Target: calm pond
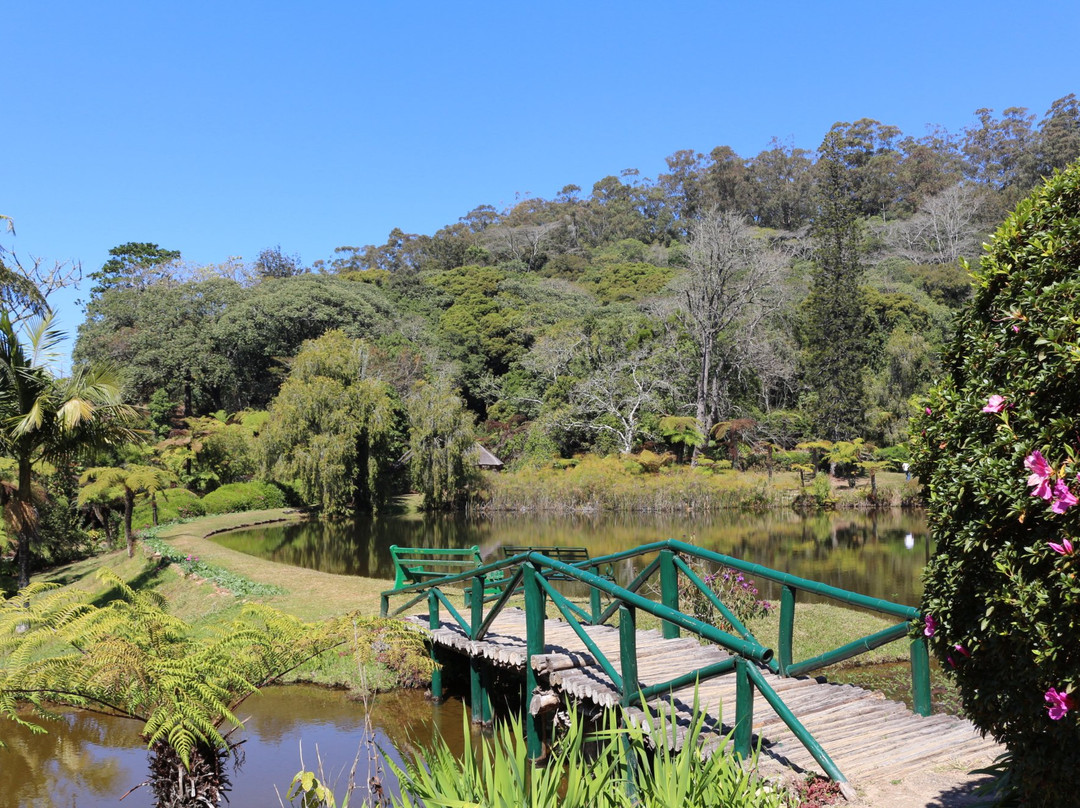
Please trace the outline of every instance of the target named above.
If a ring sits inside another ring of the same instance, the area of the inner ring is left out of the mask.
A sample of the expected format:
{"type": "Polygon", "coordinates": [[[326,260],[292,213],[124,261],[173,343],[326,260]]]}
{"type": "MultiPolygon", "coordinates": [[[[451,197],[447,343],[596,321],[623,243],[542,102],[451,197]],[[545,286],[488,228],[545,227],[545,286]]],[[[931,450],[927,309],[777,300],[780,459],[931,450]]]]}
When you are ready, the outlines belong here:
{"type": "MultiPolygon", "coordinates": [[[[153,808],[152,794],[148,786],[123,795],[148,777],[147,750],[137,736],[141,726],[134,721],[65,709],[59,721],[44,722],[48,733],[35,735],[17,728],[4,727],[6,748],[0,751],[0,805],[39,808],[153,808]]],[[[269,808],[280,805],[275,786],[283,799],[293,776],[301,767],[301,743],[305,768],[316,771],[320,756],[329,782],[341,796],[358,750],[363,752],[356,770],[357,783],[366,783],[378,757],[371,744],[365,744],[365,708],[338,691],[300,685],[267,689],[247,700],[236,713],[247,720],[241,748],[244,761],[237,772],[234,768],[228,805],[232,808],[269,808]]],[[[374,743],[389,752],[392,745],[405,749],[410,741],[427,742],[437,727],[457,753],[462,749],[462,702],[452,699],[436,707],[418,690],[376,696],[371,714],[374,743]]],[[[389,787],[394,778],[385,772],[380,779],[389,787]]],[[[366,795],[362,788],[354,797],[366,795]]]]}
{"type": "MultiPolygon", "coordinates": [[[[664,538],[687,539],[709,549],[876,597],[916,606],[922,589],[920,575],[932,549],[922,512],[838,513],[801,517],[791,512],[775,511],[762,514],[725,513],[700,516],[610,514],[580,516],[496,515],[477,519],[415,516],[332,523],[311,522],[259,527],[213,537],[220,544],[280,562],[330,572],[393,579],[389,546],[458,547],[478,545],[485,557],[499,557],[502,544],[587,546],[594,557],[664,538]]],[[[4,732],[8,748],[0,752],[0,804],[41,808],[150,808],[151,791],[142,787],[118,803],[120,797],[145,779],[147,752],[136,736],[140,727],[134,722],[68,710],[59,722],[49,723],[47,735],[4,732]]],[[[364,708],[340,692],[297,686],[268,690],[246,701],[239,713],[251,717],[244,732],[244,764],[233,779],[229,805],[233,808],[261,808],[279,805],[275,786],[284,794],[300,765],[300,742],[307,768],[314,768],[317,744],[330,780],[342,787],[364,735],[364,708]]],[[[462,706],[453,700],[436,708],[416,691],[377,697],[371,717],[377,744],[427,743],[436,727],[454,744],[462,744],[462,706]]],[[[365,756],[357,769],[358,781],[366,781],[369,764],[365,756]]],[[[626,581],[634,571],[625,565],[615,573],[626,581]]],[[[765,597],[779,597],[764,587],[765,597]]]]}
{"type": "MultiPolygon", "coordinates": [[[[634,514],[606,513],[592,515],[496,514],[477,518],[445,516],[429,517],[416,516],[331,522],[316,521],[266,526],[216,535],[211,540],[236,550],[279,562],[333,573],[392,579],[394,575],[389,549],[391,545],[440,548],[478,546],[486,559],[501,559],[501,545],[541,545],[586,546],[593,557],[668,538],[684,539],[707,549],[867,595],[916,606],[922,591],[921,574],[932,548],[922,511],[852,512],[848,511],[801,516],[785,509],[761,513],[724,512],[704,515],[634,514]]],[[[622,581],[632,578],[632,568],[627,565],[616,573],[622,581]]],[[[766,597],[779,597],[765,588],[766,597]]]]}

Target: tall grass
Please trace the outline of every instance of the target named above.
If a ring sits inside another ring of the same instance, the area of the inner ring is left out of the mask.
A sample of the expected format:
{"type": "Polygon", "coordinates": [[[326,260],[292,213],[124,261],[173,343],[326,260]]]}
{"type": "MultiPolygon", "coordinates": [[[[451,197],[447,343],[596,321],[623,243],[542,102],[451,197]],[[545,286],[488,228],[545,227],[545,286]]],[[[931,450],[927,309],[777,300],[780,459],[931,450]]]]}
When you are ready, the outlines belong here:
{"type": "MultiPolygon", "coordinates": [[[[669,751],[663,739],[674,733],[671,719],[662,712],[654,720],[655,728],[619,727],[615,711],[605,712],[603,729],[589,734],[581,716],[571,707],[566,733],[554,746],[544,766],[529,761],[521,720],[513,716],[500,724],[492,737],[483,737],[477,745],[466,743],[460,760],[439,735],[427,747],[412,751],[403,768],[384,753],[384,762],[397,779],[401,795],[389,798],[394,808],[418,808],[428,806],[560,808],[782,808],[788,804],[787,793],[767,784],[750,768],[722,752],[705,759],[698,750],[704,727],[704,714],[696,710],[681,750],[669,751]]],[[[346,793],[339,802],[311,772],[299,772],[288,796],[306,808],[347,804],[352,793],[346,793]]],[[[468,714],[463,714],[465,738],[469,738],[468,714]]]]}
{"type": "Polygon", "coordinates": [[[761,509],[785,505],[791,501],[792,491],[785,486],[768,484],[763,476],[692,468],[684,466],[663,468],[653,473],[641,473],[618,458],[601,458],[589,456],[568,468],[525,469],[491,476],[481,509],[495,511],[533,511],[590,512],[602,510],[652,512],[702,512],[734,508],[761,509]]]}

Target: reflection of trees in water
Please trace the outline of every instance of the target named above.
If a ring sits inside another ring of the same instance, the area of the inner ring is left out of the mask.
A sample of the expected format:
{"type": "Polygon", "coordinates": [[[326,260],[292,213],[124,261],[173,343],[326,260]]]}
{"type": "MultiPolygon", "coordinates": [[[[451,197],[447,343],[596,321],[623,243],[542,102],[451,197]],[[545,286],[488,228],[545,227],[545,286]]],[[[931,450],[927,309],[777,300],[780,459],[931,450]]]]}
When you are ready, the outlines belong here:
{"type": "MultiPolygon", "coordinates": [[[[4,739],[8,747],[0,751],[0,794],[13,805],[32,805],[42,808],[64,808],[71,805],[87,805],[92,795],[111,796],[113,801],[145,778],[147,754],[137,735],[138,726],[129,720],[65,710],[58,721],[39,722],[48,730],[47,734],[33,734],[23,728],[7,726],[4,739]]],[[[149,803],[132,795],[123,804],[139,806],[149,803]]]]}
{"type": "MultiPolygon", "coordinates": [[[[528,545],[586,546],[594,557],[669,538],[688,540],[704,548],[869,595],[915,603],[921,591],[920,574],[930,551],[924,516],[910,511],[861,512],[847,511],[801,515],[786,509],[750,514],[734,511],[699,514],[596,513],[588,514],[493,514],[480,518],[434,515],[378,518],[273,526],[214,537],[233,548],[287,563],[336,573],[393,579],[390,545],[437,548],[479,546],[485,559],[500,559],[503,544],[528,545]],[[919,538],[910,550],[903,545],[907,533],[919,538]]],[[[632,576],[633,569],[618,570],[620,578],[632,576]]]]}
{"type": "MultiPolygon", "coordinates": [[[[65,710],[60,721],[47,723],[48,735],[35,735],[10,725],[4,727],[6,748],[0,751],[0,805],[32,805],[36,808],[103,808],[116,805],[120,796],[147,778],[147,751],[137,734],[139,726],[129,720],[65,710]]],[[[302,741],[306,763],[314,762],[316,744],[331,773],[350,765],[363,737],[364,707],[343,692],[310,686],[269,688],[245,702],[242,716],[251,716],[244,736],[245,764],[233,779],[232,804],[238,807],[275,804],[273,785],[284,791],[299,765],[299,745],[302,741]]],[[[462,704],[454,700],[434,709],[421,691],[403,691],[376,696],[371,716],[377,743],[385,749],[428,743],[436,726],[451,743],[451,748],[459,753],[462,745],[462,704]]],[[[131,793],[119,806],[145,808],[153,802],[148,788],[131,793]]],[[[358,772],[366,770],[364,759],[358,772]]]]}

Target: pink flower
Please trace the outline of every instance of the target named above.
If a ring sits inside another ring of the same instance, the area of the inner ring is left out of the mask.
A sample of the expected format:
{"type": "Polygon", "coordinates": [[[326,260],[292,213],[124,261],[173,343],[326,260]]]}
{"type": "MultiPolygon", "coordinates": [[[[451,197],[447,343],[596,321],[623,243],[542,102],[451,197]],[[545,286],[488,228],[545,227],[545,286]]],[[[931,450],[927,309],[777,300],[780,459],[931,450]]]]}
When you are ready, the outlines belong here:
{"type": "Polygon", "coordinates": [[[1024,464],[1032,473],[1028,480],[1028,486],[1037,485],[1038,481],[1047,479],[1050,475],[1051,471],[1050,466],[1048,462],[1039,450],[1035,450],[1025,458],[1024,464]]]}
{"type": "MultiPolygon", "coordinates": [[[[960,655],[956,659],[962,662],[966,658],[970,658],[971,654],[962,644],[955,644],[952,649],[960,655]]],[[[957,666],[957,662],[951,654],[946,656],[946,660],[953,669],[957,666]]]]}
{"type": "Polygon", "coordinates": [[[1061,555],[1071,555],[1074,551],[1074,547],[1070,539],[1064,538],[1061,543],[1048,542],[1049,547],[1055,552],[1061,555]]]}
{"type": "Polygon", "coordinates": [[[987,413],[1000,413],[1005,407],[1005,398],[997,394],[989,396],[987,405],[982,408],[982,412],[987,413]]]}
{"type": "Polygon", "coordinates": [[[1054,483],[1054,499],[1051,509],[1054,513],[1063,514],[1071,507],[1077,504],[1078,500],[1076,496],[1072,493],[1065,482],[1059,479],[1054,483]]]}
{"type": "Polygon", "coordinates": [[[931,414],[932,416],[932,411],[930,407],[926,407],[925,409],[926,415],[930,416],[931,414]]]}
{"type": "Polygon", "coordinates": [[[1014,333],[1018,333],[1020,329],[1018,325],[1014,324],[1012,327],[1012,329],[1014,333]]]}
{"type": "MultiPolygon", "coordinates": [[[[1037,487],[1031,492],[1031,496],[1038,497],[1045,500],[1051,500],[1054,495],[1048,479],[1042,479],[1037,482],[1037,487]]],[[[1032,485],[1031,478],[1027,484],[1032,485]]],[[[1036,477],[1032,474],[1032,478],[1036,477]]]]}
{"type": "Polygon", "coordinates": [[[924,617],[924,635],[928,637],[933,636],[936,630],[938,624],[934,617],[930,614],[926,614],[924,617]]]}
{"type": "Polygon", "coordinates": [[[1047,703],[1048,707],[1049,718],[1056,721],[1064,717],[1070,709],[1074,709],[1076,705],[1071,695],[1064,691],[1059,691],[1052,687],[1044,694],[1044,699],[1047,703]]]}

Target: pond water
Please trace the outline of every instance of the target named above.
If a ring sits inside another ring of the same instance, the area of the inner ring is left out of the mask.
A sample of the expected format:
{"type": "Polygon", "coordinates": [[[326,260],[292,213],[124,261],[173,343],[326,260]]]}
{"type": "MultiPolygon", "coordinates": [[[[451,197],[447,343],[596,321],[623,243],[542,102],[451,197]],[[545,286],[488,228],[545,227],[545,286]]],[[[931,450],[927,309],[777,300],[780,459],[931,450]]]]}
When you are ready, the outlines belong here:
{"type": "MultiPolygon", "coordinates": [[[[921,571],[933,550],[922,511],[851,512],[847,511],[802,516],[786,509],[762,513],[724,512],[704,515],[634,514],[607,513],[587,515],[499,514],[477,517],[453,516],[416,516],[330,522],[318,521],[265,526],[213,536],[215,543],[275,561],[334,573],[394,579],[390,545],[440,548],[478,546],[486,559],[501,559],[501,545],[538,545],[587,546],[593,557],[668,538],[684,539],[711,550],[860,593],[916,606],[922,591],[921,571]]],[[[615,573],[622,582],[631,579],[634,569],[629,561],[615,573]]],[[[765,587],[766,598],[779,595],[765,587]]]]}
{"type": "MultiPolygon", "coordinates": [[[[4,726],[5,749],[0,749],[0,805],[45,808],[152,808],[153,802],[149,787],[139,788],[124,798],[124,794],[147,778],[147,749],[137,736],[141,725],[130,720],[65,709],[59,720],[42,723],[49,732],[38,735],[4,726]]],[[[242,736],[243,763],[231,779],[232,791],[227,794],[231,808],[269,808],[280,805],[275,786],[283,798],[295,773],[301,769],[301,743],[305,768],[316,771],[320,756],[328,779],[341,797],[358,750],[362,752],[356,771],[356,782],[366,783],[378,757],[371,744],[362,744],[365,737],[365,708],[341,692],[309,686],[270,687],[246,701],[236,713],[247,720],[242,736]]],[[[463,743],[462,702],[452,699],[436,707],[418,690],[376,696],[371,713],[374,743],[389,751],[392,745],[405,750],[411,740],[426,743],[438,729],[457,753],[463,743]]],[[[394,788],[390,772],[381,772],[381,780],[387,788],[394,788]]],[[[364,790],[354,794],[354,803],[363,804],[364,790]]]]}

